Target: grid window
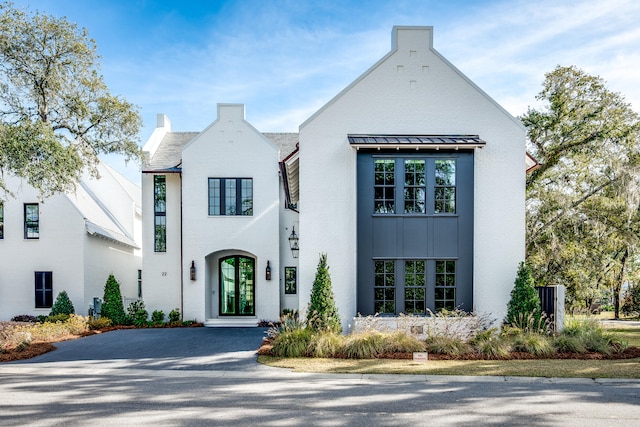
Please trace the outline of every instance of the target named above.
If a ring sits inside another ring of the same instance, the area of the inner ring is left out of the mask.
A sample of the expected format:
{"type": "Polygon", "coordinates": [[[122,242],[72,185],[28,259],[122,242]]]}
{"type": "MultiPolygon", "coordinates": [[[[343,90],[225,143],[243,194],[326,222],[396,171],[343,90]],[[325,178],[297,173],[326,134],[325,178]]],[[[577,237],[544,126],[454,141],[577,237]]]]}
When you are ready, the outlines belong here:
{"type": "Polygon", "coordinates": [[[154,178],[154,252],[166,252],[166,176],[162,175],[155,175],[154,178]]]}
{"type": "Polygon", "coordinates": [[[374,269],[375,273],[374,286],[374,309],[376,313],[383,314],[395,314],[395,262],[388,260],[382,260],[380,261],[374,261],[374,269]]]}
{"type": "Polygon", "coordinates": [[[423,260],[411,260],[409,261],[405,261],[405,286],[404,290],[405,304],[405,312],[408,314],[424,314],[426,310],[425,302],[426,304],[426,262],[423,260]]]}
{"type": "Polygon", "coordinates": [[[208,211],[210,216],[253,216],[253,180],[250,178],[209,178],[209,207],[208,211]]]}
{"type": "Polygon", "coordinates": [[[0,239],[3,239],[4,237],[4,206],[1,202],[0,204],[0,239]]]}
{"type": "Polygon", "coordinates": [[[455,310],[456,279],[456,262],[451,260],[438,260],[436,263],[435,290],[435,310],[455,310]]]}
{"type": "Polygon", "coordinates": [[[434,213],[456,213],[456,165],[455,160],[436,160],[435,165],[435,180],[434,197],[435,201],[434,208],[434,213]]]}
{"type": "Polygon", "coordinates": [[[395,213],[395,160],[389,159],[376,159],[374,163],[374,213],[395,213]]]}
{"type": "Polygon", "coordinates": [[[425,199],[426,191],[425,168],[425,160],[405,160],[404,204],[404,213],[425,213],[425,199]]]}
{"type": "Polygon", "coordinates": [[[51,308],[53,303],[52,274],[52,272],[35,272],[35,308],[51,308]]]}
{"type": "Polygon", "coordinates": [[[138,296],[140,299],[143,297],[142,292],[142,270],[137,270],[137,274],[138,296]]]}
{"type": "Polygon", "coordinates": [[[39,239],[39,206],[36,202],[36,204],[24,204],[24,239],[39,239]]]}

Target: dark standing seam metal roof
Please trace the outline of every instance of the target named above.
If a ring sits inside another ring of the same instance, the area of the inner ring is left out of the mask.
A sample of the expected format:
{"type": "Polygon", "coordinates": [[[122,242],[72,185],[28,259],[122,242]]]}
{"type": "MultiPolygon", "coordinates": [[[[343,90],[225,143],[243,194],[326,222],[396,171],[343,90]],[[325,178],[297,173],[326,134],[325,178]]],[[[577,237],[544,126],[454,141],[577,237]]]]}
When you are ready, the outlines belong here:
{"type": "Polygon", "coordinates": [[[367,135],[349,134],[348,138],[350,145],[360,148],[398,148],[409,147],[414,148],[418,147],[431,148],[471,148],[482,147],[487,143],[480,139],[478,135],[367,135]]]}

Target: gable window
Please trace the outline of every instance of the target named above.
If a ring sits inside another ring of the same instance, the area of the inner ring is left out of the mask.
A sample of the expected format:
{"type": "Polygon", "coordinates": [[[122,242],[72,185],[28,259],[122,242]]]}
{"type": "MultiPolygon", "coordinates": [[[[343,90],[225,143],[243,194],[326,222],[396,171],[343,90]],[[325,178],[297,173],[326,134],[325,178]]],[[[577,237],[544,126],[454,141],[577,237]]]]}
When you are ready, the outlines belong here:
{"type": "Polygon", "coordinates": [[[395,161],[391,159],[376,159],[374,165],[374,213],[395,213],[395,161]]]}
{"type": "Polygon", "coordinates": [[[456,262],[452,260],[436,260],[435,287],[435,310],[454,310],[456,307],[455,301],[456,293],[456,262]]]}
{"type": "Polygon", "coordinates": [[[208,214],[211,216],[253,216],[253,189],[252,178],[209,178],[209,199],[208,214]]]}
{"type": "Polygon", "coordinates": [[[0,239],[3,239],[4,237],[4,227],[3,229],[4,221],[4,206],[1,202],[0,205],[0,239]]]}
{"type": "Polygon", "coordinates": [[[36,204],[24,204],[24,239],[39,239],[39,206],[36,202],[36,204]]]}
{"type": "Polygon", "coordinates": [[[434,213],[438,214],[443,213],[456,213],[456,165],[455,160],[436,160],[435,165],[435,185],[434,192],[435,196],[434,213]]]}
{"type": "Polygon", "coordinates": [[[35,274],[35,308],[51,308],[53,303],[52,275],[51,271],[41,272],[36,271],[35,274]]]}
{"type": "Polygon", "coordinates": [[[166,176],[162,175],[155,175],[154,178],[154,252],[166,252],[166,176]]]}

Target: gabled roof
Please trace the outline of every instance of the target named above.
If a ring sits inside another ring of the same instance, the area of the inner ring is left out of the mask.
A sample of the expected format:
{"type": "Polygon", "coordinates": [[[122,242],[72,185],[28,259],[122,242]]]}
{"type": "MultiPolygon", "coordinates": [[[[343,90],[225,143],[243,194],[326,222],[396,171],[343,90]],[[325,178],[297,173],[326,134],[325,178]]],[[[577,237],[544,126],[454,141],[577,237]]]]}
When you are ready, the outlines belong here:
{"type": "Polygon", "coordinates": [[[100,179],[91,178],[87,176],[82,179],[73,193],[65,194],[66,198],[70,201],[84,219],[86,230],[89,235],[102,238],[127,247],[138,249],[140,248],[133,235],[133,224],[135,220],[134,216],[140,208],[141,191],[139,187],[129,181],[116,171],[101,163],[98,167],[100,179]],[[127,206],[119,206],[115,209],[114,203],[127,203],[127,206]]]}
{"type": "MultiPolygon", "coordinates": [[[[152,157],[145,160],[142,171],[143,173],[160,172],[179,172],[181,168],[182,156],[182,148],[201,133],[197,132],[167,132],[152,157]]],[[[298,133],[263,133],[264,136],[279,148],[279,162],[295,151],[298,140],[298,133]]]]}

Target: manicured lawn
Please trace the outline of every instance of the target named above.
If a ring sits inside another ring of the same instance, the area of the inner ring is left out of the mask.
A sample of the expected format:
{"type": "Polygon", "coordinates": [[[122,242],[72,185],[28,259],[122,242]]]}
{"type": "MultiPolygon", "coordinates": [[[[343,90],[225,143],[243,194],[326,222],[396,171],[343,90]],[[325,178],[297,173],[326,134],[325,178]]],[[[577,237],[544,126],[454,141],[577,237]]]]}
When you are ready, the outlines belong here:
{"type": "MultiPolygon", "coordinates": [[[[640,378],[640,358],[621,360],[563,360],[546,359],[524,360],[429,360],[425,362],[415,362],[411,360],[369,359],[364,360],[313,358],[278,358],[266,356],[260,356],[257,361],[269,366],[291,369],[296,372],[332,373],[376,374],[460,375],[547,377],[585,378],[640,378]]],[[[629,342],[630,346],[640,347],[640,327],[622,324],[607,329],[629,342]]]]}
{"type": "Polygon", "coordinates": [[[451,360],[417,362],[406,360],[372,359],[364,360],[307,358],[285,359],[263,356],[259,356],[259,362],[269,366],[291,369],[296,372],[331,373],[375,374],[461,375],[486,376],[562,377],[573,378],[640,378],[640,359],[612,360],[552,360],[548,359],[534,360],[471,361],[451,360]]]}

